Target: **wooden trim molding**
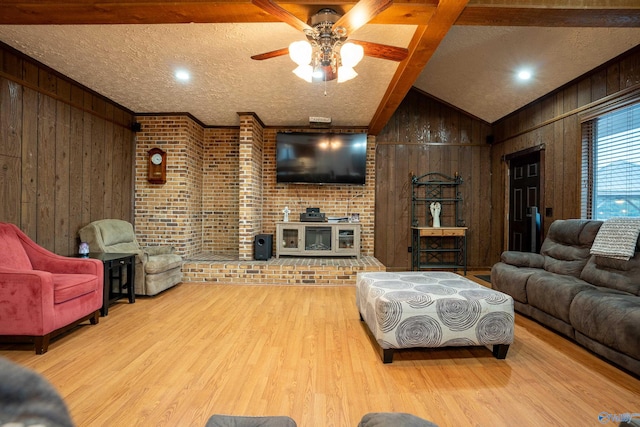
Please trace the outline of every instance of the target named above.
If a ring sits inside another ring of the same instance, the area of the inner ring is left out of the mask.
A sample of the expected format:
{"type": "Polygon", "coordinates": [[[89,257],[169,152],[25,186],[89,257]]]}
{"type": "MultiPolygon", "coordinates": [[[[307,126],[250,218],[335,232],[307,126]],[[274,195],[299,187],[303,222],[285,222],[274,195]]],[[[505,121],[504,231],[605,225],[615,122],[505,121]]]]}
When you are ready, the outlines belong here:
{"type": "Polygon", "coordinates": [[[629,105],[640,100],[640,84],[635,85],[580,107],[574,109],[542,122],[529,128],[525,129],[495,143],[501,143],[521,136],[566,118],[578,114],[581,123],[609,111],[629,105]],[[591,114],[596,111],[600,114],[591,114]]]}
{"type": "Polygon", "coordinates": [[[579,114],[579,118],[581,123],[594,119],[602,115],[621,108],[640,102],[640,85],[635,85],[625,90],[601,99],[599,102],[590,104],[589,108],[582,110],[579,114]]]}
{"type": "Polygon", "coordinates": [[[507,161],[507,162],[515,158],[532,153],[539,151],[544,151],[546,148],[545,144],[542,144],[522,150],[505,155],[502,158],[503,161],[507,161]]]}

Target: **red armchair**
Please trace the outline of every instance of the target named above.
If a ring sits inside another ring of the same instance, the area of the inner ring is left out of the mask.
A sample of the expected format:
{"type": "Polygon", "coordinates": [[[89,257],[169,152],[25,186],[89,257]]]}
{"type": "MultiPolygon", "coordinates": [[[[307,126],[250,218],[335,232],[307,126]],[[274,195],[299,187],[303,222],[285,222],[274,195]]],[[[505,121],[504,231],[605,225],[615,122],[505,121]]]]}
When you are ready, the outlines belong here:
{"type": "Polygon", "coordinates": [[[0,339],[13,341],[26,339],[34,341],[36,354],[44,354],[47,350],[51,338],[88,319],[93,325],[98,323],[103,293],[103,265],[100,261],[91,259],[71,258],[57,255],[39,246],[13,224],[0,223],[0,339]]]}

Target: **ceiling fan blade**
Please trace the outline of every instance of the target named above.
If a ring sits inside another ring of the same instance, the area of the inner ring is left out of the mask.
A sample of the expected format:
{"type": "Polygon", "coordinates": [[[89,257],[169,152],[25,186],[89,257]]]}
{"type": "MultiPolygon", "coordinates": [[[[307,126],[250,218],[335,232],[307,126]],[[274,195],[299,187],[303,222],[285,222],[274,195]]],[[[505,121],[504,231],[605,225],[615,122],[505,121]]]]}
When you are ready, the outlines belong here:
{"type": "Polygon", "coordinates": [[[271,0],[252,0],[252,3],[256,6],[262,9],[268,13],[272,15],[281,21],[290,25],[298,30],[303,31],[307,29],[311,30],[312,28],[307,24],[288,11],[284,9],[275,3],[271,0]]]}
{"type": "Polygon", "coordinates": [[[400,62],[406,58],[408,54],[408,49],[399,47],[358,40],[349,39],[348,41],[363,47],[365,55],[372,57],[400,62]]]}
{"type": "Polygon", "coordinates": [[[251,56],[251,59],[258,60],[263,60],[272,58],[289,54],[289,49],[287,48],[284,48],[264,53],[251,56]]]}
{"type": "Polygon", "coordinates": [[[349,35],[368,22],[391,5],[394,0],[361,0],[345,14],[333,25],[333,28],[342,27],[346,28],[348,36],[349,35]]]}

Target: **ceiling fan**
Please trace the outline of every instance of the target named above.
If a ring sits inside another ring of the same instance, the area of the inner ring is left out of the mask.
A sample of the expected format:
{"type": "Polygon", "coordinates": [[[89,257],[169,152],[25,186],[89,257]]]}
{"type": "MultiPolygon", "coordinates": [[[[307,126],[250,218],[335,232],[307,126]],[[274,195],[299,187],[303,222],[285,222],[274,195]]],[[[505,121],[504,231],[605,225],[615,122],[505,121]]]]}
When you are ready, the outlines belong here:
{"type": "Polygon", "coordinates": [[[294,71],[298,76],[308,81],[327,81],[338,79],[338,82],[345,81],[356,76],[353,66],[365,55],[386,60],[401,61],[407,57],[409,49],[382,44],[350,39],[346,42],[350,35],[392,4],[394,0],[361,0],[342,16],[332,8],[323,8],[309,18],[309,25],[271,0],[252,0],[253,4],[282,21],[303,32],[308,41],[294,42],[288,47],[252,56],[253,60],[263,60],[289,54],[299,66],[294,71]]]}

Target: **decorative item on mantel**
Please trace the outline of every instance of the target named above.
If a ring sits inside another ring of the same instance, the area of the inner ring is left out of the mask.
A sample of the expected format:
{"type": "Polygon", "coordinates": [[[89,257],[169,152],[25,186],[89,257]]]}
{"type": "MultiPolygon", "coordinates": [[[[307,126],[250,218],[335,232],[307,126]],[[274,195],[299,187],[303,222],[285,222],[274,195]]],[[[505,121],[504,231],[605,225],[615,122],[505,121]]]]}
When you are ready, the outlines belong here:
{"type": "Polygon", "coordinates": [[[284,215],[283,222],[289,222],[289,213],[291,212],[288,207],[289,206],[285,206],[285,207],[282,211],[284,215]]]}
{"type": "Polygon", "coordinates": [[[85,242],[81,242],[79,246],[79,255],[81,255],[83,257],[88,257],[89,251],[90,251],[89,246],[89,244],[85,242]]]}

